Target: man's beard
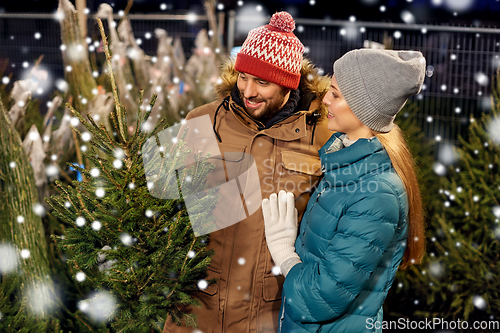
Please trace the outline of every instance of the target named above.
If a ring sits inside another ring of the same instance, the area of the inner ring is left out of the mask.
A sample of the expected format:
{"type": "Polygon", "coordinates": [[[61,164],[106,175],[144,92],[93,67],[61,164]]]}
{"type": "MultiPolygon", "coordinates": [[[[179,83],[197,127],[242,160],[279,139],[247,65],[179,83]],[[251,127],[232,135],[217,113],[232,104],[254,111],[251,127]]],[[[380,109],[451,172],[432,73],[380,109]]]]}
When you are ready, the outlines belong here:
{"type": "MultiPolygon", "coordinates": [[[[286,94],[281,95],[277,98],[273,99],[270,104],[266,104],[264,110],[256,118],[250,111],[246,106],[244,97],[242,92],[238,88],[238,92],[244,108],[248,115],[249,115],[254,119],[260,121],[264,123],[268,120],[272,118],[275,114],[279,112],[285,103],[286,94]]],[[[250,102],[256,99],[248,99],[250,102]]]]}

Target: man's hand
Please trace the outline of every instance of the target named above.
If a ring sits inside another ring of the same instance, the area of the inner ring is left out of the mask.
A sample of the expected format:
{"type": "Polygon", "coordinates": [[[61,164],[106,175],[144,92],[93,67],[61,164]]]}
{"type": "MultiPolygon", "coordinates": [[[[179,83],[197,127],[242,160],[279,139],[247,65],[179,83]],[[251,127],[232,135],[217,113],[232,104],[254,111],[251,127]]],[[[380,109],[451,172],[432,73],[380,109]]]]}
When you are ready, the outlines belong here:
{"type": "Polygon", "coordinates": [[[265,225],[265,232],[267,244],[272,257],[276,265],[280,266],[283,275],[287,275],[289,268],[301,260],[295,252],[295,241],[297,237],[298,221],[298,212],[295,206],[293,193],[289,192],[288,193],[282,190],[276,195],[274,192],[269,198],[262,201],[262,207],[265,225]],[[290,267],[287,265],[286,269],[282,266],[285,262],[289,263],[291,258],[295,259],[290,267]]]}

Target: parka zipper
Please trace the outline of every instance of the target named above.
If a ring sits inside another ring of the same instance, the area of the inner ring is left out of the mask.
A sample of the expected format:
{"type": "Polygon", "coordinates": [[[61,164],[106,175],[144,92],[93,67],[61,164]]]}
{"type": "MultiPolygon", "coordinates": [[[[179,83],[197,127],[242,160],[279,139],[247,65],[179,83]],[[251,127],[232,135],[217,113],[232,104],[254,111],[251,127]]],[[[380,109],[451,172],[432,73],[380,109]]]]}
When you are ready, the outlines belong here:
{"type": "Polygon", "coordinates": [[[281,333],[282,326],[284,319],[284,312],[285,308],[286,296],[284,296],[283,303],[282,311],[280,316],[279,323],[280,321],[279,326],[278,333],[281,333]]]}
{"type": "MultiPolygon", "coordinates": [[[[330,188],[327,184],[321,191],[317,194],[313,204],[309,206],[308,204],[307,214],[309,214],[309,213],[316,204],[319,199],[320,195],[326,190],[330,188]]],[[[303,230],[302,235],[305,235],[306,228],[304,228],[304,232],[303,230]]],[[[305,215],[306,211],[304,214],[305,215]]],[[[302,245],[304,245],[303,243],[302,245]]]]}
{"type": "Polygon", "coordinates": [[[252,121],[257,125],[259,131],[265,129],[265,125],[261,123],[261,122],[254,119],[243,109],[241,110],[237,110],[237,108],[241,108],[234,102],[230,104],[230,108],[234,111],[232,112],[242,112],[252,121]]]}

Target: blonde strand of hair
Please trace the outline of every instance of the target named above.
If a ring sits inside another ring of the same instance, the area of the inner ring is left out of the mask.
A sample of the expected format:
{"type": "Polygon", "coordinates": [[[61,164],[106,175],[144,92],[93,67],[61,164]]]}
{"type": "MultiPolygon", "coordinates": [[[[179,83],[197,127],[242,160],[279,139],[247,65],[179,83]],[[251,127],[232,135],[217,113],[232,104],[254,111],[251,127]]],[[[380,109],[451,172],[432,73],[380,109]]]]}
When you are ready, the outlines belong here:
{"type": "Polygon", "coordinates": [[[396,172],[401,179],[407,192],[409,209],[408,214],[408,235],[407,244],[401,267],[403,269],[413,264],[419,264],[424,256],[425,248],[425,231],[422,201],[416,173],[414,160],[409,150],[402,132],[398,126],[394,123],[394,127],[389,133],[374,133],[382,144],[389,156],[396,172]]]}

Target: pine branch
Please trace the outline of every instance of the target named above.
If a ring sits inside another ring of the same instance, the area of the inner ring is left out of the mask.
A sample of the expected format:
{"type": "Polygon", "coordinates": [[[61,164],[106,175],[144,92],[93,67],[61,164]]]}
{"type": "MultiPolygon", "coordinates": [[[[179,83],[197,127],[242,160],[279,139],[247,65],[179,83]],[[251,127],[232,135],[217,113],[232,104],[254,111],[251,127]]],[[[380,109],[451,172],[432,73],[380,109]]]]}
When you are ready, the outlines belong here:
{"type": "Polygon", "coordinates": [[[112,68],[111,60],[111,56],[109,50],[107,38],[105,34],[103,25],[101,19],[96,19],[98,23],[100,33],[102,38],[104,51],[106,56],[106,60],[108,65],[108,74],[110,78],[115,105],[115,112],[112,113],[112,118],[115,118],[118,126],[119,132],[118,132],[121,142],[126,143],[126,134],[125,125],[124,112],[122,106],[119,101],[115,80],[112,68]]]}

